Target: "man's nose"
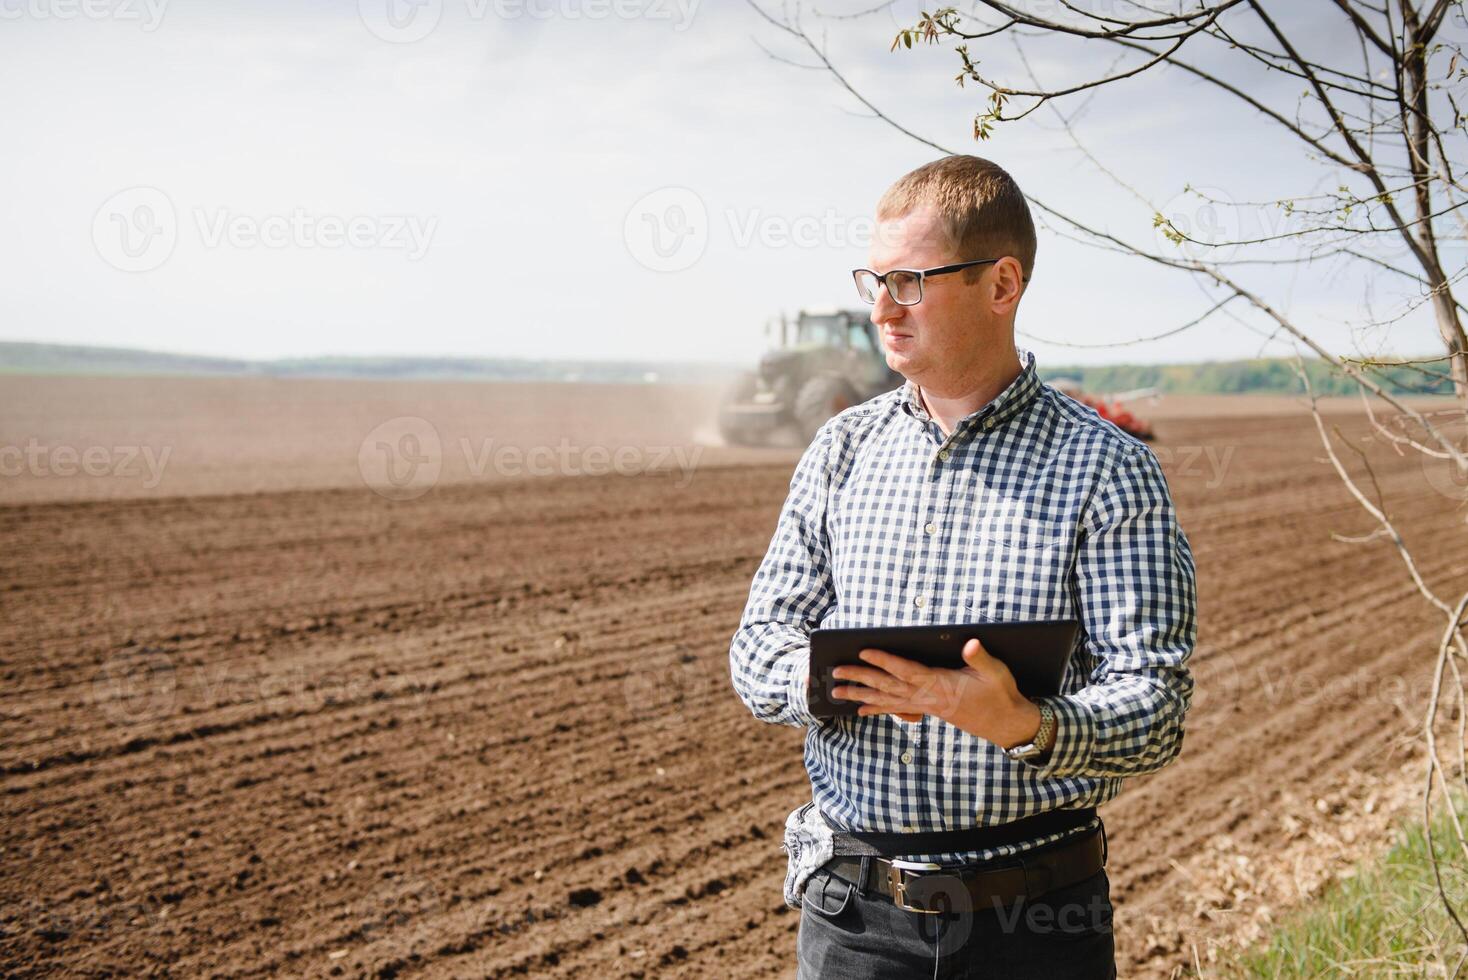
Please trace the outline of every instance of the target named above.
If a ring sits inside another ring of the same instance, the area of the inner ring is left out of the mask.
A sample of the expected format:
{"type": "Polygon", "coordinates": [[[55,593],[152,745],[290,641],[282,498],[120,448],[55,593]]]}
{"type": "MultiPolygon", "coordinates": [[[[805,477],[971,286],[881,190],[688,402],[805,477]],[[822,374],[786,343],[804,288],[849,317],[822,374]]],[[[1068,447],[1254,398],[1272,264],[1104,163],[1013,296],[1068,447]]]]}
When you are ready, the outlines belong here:
{"type": "Polygon", "coordinates": [[[905,315],[905,307],[897,304],[890,294],[884,283],[878,283],[875,288],[875,301],[872,316],[872,321],[879,324],[898,319],[905,315]]]}

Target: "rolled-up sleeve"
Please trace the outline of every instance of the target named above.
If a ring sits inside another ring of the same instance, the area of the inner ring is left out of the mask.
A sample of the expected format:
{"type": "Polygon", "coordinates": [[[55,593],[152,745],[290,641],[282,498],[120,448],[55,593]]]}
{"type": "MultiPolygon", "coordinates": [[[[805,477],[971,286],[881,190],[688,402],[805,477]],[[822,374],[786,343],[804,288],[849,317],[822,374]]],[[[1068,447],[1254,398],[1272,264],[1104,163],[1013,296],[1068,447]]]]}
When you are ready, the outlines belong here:
{"type": "Polygon", "coordinates": [[[1047,755],[1027,763],[1042,776],[1124,777],[1158,770],[1177,757],[1184,737],[1184,716],[1191,702],[1193,681],[1188,664],[1196,639],[1196,585],[1193,553],[1179,525],[1161,466],[1150,449],[1140,445],[1119,460],[1087,508],[1075,569],[1076,596],[1086,647],[1095,663],[1087,685],[1069,693],[1037,699],[1050,704],[1056,715],[1056,737],[1047,755]]]}
{"type": "Polygon", "coordinates": [[[730,649],[730,667],[734,690],[756,718],[766,722],[801,727],[817,722],[806,705],[810,634],[834,602],[829,544],[826,532],[826,511],[831,474],[830,459],[835,419],[822,426],[797,463],[769,548],[753,579],[750,594],[730,649]]]}

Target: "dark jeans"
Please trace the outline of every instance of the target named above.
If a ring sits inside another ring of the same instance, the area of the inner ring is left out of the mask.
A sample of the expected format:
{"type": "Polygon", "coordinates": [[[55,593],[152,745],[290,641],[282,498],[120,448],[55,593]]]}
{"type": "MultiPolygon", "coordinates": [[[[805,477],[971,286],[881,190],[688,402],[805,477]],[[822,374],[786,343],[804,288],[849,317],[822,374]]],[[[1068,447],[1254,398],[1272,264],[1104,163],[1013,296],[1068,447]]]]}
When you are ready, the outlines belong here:
{"type": "Polygon", "coordinates": [[[874,891],[865,895],[824,868],[813,872],[805,889],[797,939],[798,979],[836,978],[843,980],[938,977],[966,980],[1113,980],[1116,976],[1109,879],[1104,868],[1085,880],[1007,907],[985,908],[939,916],[905,911],[874,891]]]}

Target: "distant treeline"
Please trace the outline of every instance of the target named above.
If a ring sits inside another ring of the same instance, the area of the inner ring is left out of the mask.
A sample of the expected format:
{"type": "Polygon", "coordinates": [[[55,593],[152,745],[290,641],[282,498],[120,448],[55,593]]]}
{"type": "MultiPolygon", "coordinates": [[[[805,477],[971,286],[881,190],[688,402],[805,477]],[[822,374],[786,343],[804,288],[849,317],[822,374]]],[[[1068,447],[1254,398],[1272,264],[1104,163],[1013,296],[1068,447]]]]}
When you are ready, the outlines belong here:
{"type": "MultiPolygon", "coordinates": [[[[707,362],[585,361],[443,357],[350,357],[330,356],[268,360],[246,360],[128,349],[0,341],[0,373],[300,377],[352,379],[522,381],[633,383],[663,382],[726,383],[749,366],[707,362]]],[[[1107,393],[1150,387],[1177,394],[1296,393],[1304,391],[1290,361],[1283,359],[1248,360],[1159,365],[1138,364],[1041,367],[1040,374],[1048,380],[1063,377],[1077,379],[1088,392],[1107,393]]],[[[1402,394],[1451,394],[1451,382],[1435,376],[1445,372],[1442,363],[1422,365],[1420,370],[1401,366],[1372,369],[1371,373],[1391,392],[1402,394]]],[[[1355,394],[1354,382],[1333,373],[1322,361],[1304,362],[1316,394],[1355,394]]]]}
{"type": "Polygon", "coordinates": [[[697,362],[617,361],[393,356],[365,357],[329,356],[267,360],[250,360],[127,349],[20,342],[0,342],[0,373],[51,374],[301,377],[343,379],[539,381],[628,383],[724,381],[733,377],[737,369],[727,365],[697,362]]]}
{"type": "MultiPolygon", "coordinates": [[[[1047,380],[1063,377],[1077,379],[1086,391],[1102,393],[1156,387],[1160,392],[1181,394],[1304,393],[1304,388],[1290,359],[1253,359],[1247,360],[1158,365],[1135,364],[1041,368],[1040,373],[1047,380]]],[[[1393,394],[1452,394],[1451,380],[1437,376],[1446,374],[1445,362],[1430,364],[1370,368],[1368,375],[1393,394]]],[[[1329,365],[1317,359],[1303,362],[1312,387],[1317,395],[1355,395],[1359,387],[1348,377],[1335,373],[1329,365]]]]}

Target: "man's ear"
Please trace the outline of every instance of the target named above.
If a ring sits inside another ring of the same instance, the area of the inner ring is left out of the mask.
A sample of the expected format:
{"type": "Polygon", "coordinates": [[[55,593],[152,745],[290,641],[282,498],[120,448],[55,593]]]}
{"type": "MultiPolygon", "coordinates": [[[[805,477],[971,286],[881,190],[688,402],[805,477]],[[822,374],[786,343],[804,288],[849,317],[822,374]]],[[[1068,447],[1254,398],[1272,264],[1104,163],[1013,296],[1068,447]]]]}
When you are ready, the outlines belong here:
{"type": "Polygon", "coordinates": [[[994,274],[991,279],[992,287],[991,300],[997,308],[996,312],[1005,312],[1014,308],[1023,294],[1027,285],[1024,278],[1022,267],[1014,257],[1004,256],[994,267],[994,274]]]}

